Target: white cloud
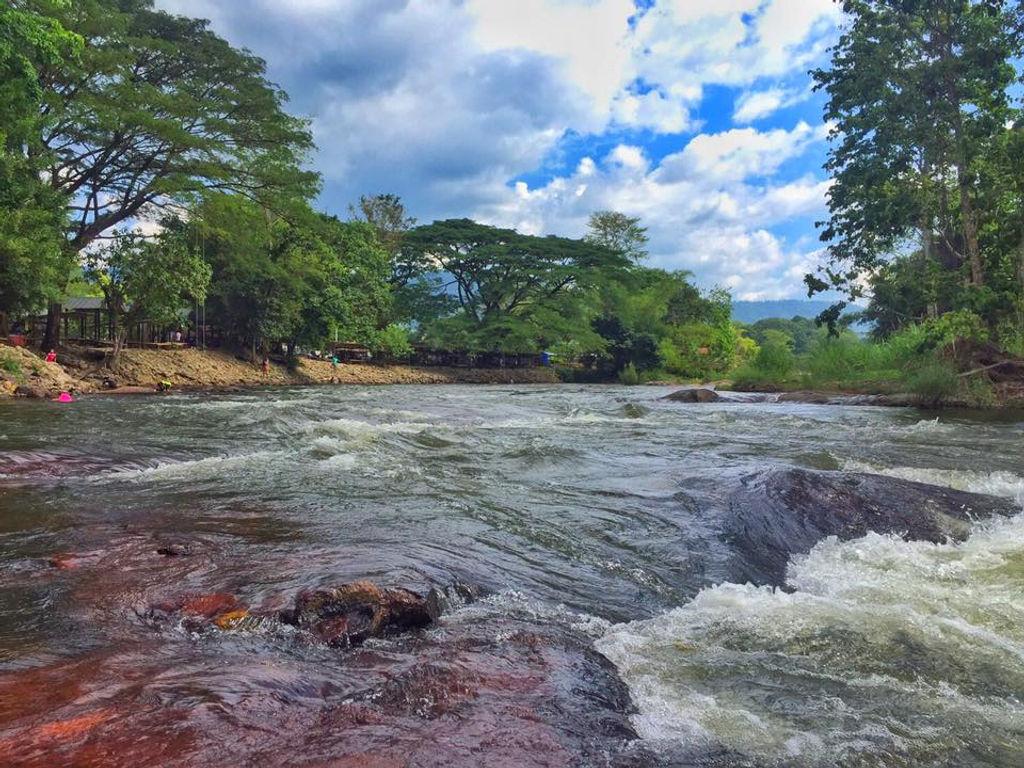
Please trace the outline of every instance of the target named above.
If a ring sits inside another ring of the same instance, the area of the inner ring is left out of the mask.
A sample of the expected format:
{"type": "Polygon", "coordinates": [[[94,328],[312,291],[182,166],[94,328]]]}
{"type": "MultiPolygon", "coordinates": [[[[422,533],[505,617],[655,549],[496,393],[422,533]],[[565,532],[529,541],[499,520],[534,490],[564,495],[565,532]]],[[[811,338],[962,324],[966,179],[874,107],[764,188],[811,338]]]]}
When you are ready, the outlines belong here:
{"type": "Polygon", "coordinates": [[[773,87],[759,91],[746,91],[739,96],[736,101],[733,116],[734,123],[741,124],[748,124],[769,116],[781,109],[793,106],[809,99],[813,92],[809,89],[788,89],[781,87],[773,87]]]}
{"type": "Polygon", "coordinates": [[[773,227],[822,213],[829,182],[807,176],[791,181],[752,183],[751,176],[763,176],[777,166],[779,155],[795,156],[821,138],[823,132],[801,123],[791,131],[756,132],[751,128],[696,138],[654,167],[640,147],[619,144],[598,161],[584,157],[574,172],[532,190],[523,182],[499,199],[480,206],[474,213],[480,219],[538,234],[556,232],[575,236],[584,233],[588,215],[594,210],[609,208],[640,216],[650,229],[651,264],[668,268],[693,270],[705,286],[722,285],[733,289],[737,298],[779,298],[800,295],[802,276],[816,264],[820,252],[810,239],[791,244],[771,231],[773,227]],[[710,157],[727,158],[718,165],[705,165],[710,157]]]}
{"type": "Polygon", "coordinates": [[[811,244],[789,246],[771,229],[820,211],[827,183],[814,177],[780,178],[789,160],[800,156],[822,139],[823,129],[800,123],[788,130],[760,131],[747,127],[681,137],[702,130],[697,113],[706,92],[716,85],[742,90],[732,118],[741,127],[806,96],[798,81],[834,37],[839,13],[833,0],[661,0],[641,14],[626,0],[156,0],[162,8],[212,18],[215,31],[267,58],[270,75],[292,93],[295,112],[311,115],[325,186],[321,204],[339,215],[360,193],[399,193],[420,219],[468,215],[534,232],[580,235],[591,210],[610,207],[642,216],[651,229],[653,261],[659,265],[695,268],[703,282],[736,285],[742,293],[793,294],[800,290],[786,277],[813,253],[811,244]],[[509,182],[560,158],[564,149],[576,168],[535,188],[509,182]],[[646,144],[647,131],[672,137],[681,149],[662,159],[646,144]],[[594,134],[604,149],[577,161],[573,153],[594,134]]]}

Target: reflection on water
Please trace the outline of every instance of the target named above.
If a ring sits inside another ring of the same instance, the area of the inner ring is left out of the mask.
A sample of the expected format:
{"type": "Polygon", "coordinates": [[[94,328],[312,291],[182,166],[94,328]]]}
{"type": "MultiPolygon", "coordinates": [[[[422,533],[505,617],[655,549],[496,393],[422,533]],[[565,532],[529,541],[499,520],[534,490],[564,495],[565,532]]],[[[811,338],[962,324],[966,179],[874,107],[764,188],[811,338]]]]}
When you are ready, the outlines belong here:
{"type": "Polygon", "coordinates": [[[302,590],[366,577],[415,589],[461,579],[501,596],[516,594],[556,616],[575,611],[611,623],[597,646],[618,664],[641,710],[633,722],[650,742],[718,745],[768,761],[886,765],[892,762],[1008,765],[1021,763],[1020,701],[1024,694],[1023,520],[994,524],[960,547],[908,544],[880,537],[839,545],[824,543],[791,570],[792,594],[726,584],[729,557],[717,535],[725,500],[741,475],[774,464],[872,471],[1024,499],[1024,424],[1014,415],[928,414],[892,409],[752,403],[678,404],[659,401],[667,389],[564,387],[346,387],[135,399],[86,398],[70,407],[45,402],[0,405],[0,740],[47,713],[106,719],[67,728],[113,728],[121,714],[84,703],[126,697],[177,752],[196,748],[196,705],[212,717],[281,723],[352,694],[352,671],[332,668],[323,652],[280,637],[242,637],[218,643],[154,631],[138,618],[148,604],[182,593],[231,593],[248,606],[277,610],[302,590]],[[27,686],[48,691],[31,711],[19,697],[27,686]],[[167,542],[189,546],[187,558],[155,555],[167,542]]]}

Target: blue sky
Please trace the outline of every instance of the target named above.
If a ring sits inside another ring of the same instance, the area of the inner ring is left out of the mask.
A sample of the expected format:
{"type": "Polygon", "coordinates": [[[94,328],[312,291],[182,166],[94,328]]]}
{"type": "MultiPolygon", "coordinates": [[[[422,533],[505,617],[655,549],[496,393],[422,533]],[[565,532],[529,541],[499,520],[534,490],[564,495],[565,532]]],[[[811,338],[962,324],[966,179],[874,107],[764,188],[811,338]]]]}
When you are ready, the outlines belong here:
{"type": "Polygon", "coordinates": [[[611,208],[641,217],[650,230],[651,265],[692,271],[702,286],[724,285],[742,300],[802,297],[802,275],[817,265],[821,250],[813,222],[824,217],[828,180],[821,167],[828,146],[820,95],[812,94],[808,70],[824,63],[842,18],[833,0],[156,0],[164,9],[210,19],[216,32],[266,59],[270,76],[292,95],[291,110],[311,118],[319,150],[314,162],[325,178],[320,207],[343,217],[360,194],[396,193],[420,221],[463,216],[536,234],[582,235],[591,211],[611,208]]]}

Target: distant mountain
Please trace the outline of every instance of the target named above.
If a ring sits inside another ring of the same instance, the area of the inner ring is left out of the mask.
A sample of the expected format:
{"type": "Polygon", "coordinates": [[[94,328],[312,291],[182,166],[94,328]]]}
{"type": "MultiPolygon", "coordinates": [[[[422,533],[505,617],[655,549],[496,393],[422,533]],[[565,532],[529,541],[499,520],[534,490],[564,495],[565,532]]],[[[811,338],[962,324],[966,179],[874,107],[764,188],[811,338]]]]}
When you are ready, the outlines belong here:
{"type": "Polygon", "coordinates": [[[823,311],[831,306],[833,302],[825,300],[797,300],[737,301],[732,302],[732,315],[734,320],[744,323],[753,323],[765,318],[783,318],[788,319],[795,317],[815,318],[823,311]]]}

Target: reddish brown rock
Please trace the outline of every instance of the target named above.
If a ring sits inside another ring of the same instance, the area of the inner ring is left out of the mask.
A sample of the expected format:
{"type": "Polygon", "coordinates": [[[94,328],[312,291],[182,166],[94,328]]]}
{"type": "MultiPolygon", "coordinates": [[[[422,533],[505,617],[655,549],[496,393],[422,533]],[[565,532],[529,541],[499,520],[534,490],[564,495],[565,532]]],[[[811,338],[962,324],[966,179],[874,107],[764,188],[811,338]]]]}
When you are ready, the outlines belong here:
{"type": "Polygon", "coordinates": [[[226,593],[213,593],[209,594],[190,596],[183,599],[180,605],[180,612],[187,616],[200,617],[208,619],[212,619],[222,614],[237,610],[240,606],[237,600],[233,595],[226,593]]]}
{"type": "Polygon", "coordinates": [[[382,588],[368,581],[359,581],[332,589],[299,593],[294,610],[281,613],[282,620],[309,631],[322,641],[332,646],[347,646],[360,644],[370,637],[382,637],[428,626],[433,620],[426,599],[415,593],[401,588],[382,588]]]}

